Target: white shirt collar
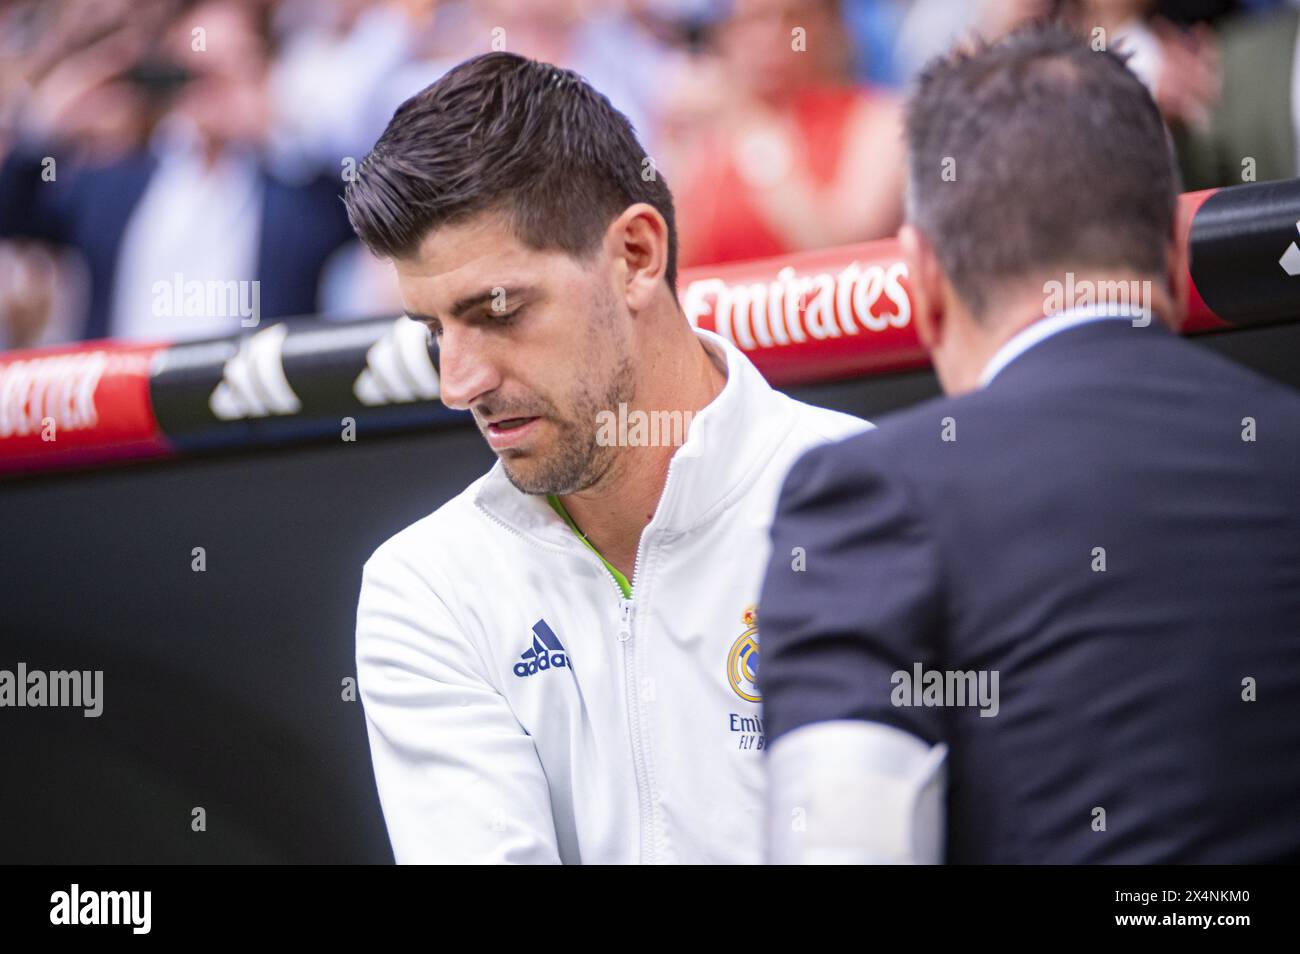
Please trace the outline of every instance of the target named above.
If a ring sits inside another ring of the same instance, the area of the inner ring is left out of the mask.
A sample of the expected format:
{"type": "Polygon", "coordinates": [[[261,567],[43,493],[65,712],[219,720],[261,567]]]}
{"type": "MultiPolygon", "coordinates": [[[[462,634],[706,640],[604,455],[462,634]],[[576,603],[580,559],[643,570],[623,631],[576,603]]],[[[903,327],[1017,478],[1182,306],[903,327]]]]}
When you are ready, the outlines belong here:
{"type": "Polygon", "coordinates": [[[229,282],[239,282],[240,295],[256,281],[264,191],[257,167],[239,152],[224,154],[209,167],[194,148],[174,141],[167,147],[161,138],[156,141],[158,162],[126,223],[116,263],[109,331],[114,338],[133,340],[196,340],[239,333],[244,316],[222,293],[215,302],[210,289],[231,287],[229,282]],[[190,287],[206,289],[201,301],[191,296],[190,287]]]}
{"type": "Polygon", "coordinates": [[[1121,319],[1131,321],[1139,316],[1118,305],[1098,305],[1068,309],[1033,322],[1005,342],[994,354],[981,373],[979,380],[979,388],[987,386],[1006,366],[1035,345],[1061,331],[1089,322],[1106,319],[1121,319]]]}

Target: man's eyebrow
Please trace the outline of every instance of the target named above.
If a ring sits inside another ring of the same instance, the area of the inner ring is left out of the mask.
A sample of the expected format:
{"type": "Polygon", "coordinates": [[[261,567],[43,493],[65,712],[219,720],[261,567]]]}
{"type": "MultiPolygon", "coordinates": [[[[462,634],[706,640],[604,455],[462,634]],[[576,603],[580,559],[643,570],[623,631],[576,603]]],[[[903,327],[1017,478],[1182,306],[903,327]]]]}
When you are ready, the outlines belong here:
{"type": "MultiPolygon", "coordinates": [[[[530,286],[518,286],[500,285],[462,297],[453,304],[451,311],[452,317],[458,317],[475,308],[495,301],[500,298],[508,302],[514,299],[526,297],[534,293],[535,289],[530,286]]],[[[412,320],[426,324],[440,319],[408,310],[405,314],[412,320]]]]}

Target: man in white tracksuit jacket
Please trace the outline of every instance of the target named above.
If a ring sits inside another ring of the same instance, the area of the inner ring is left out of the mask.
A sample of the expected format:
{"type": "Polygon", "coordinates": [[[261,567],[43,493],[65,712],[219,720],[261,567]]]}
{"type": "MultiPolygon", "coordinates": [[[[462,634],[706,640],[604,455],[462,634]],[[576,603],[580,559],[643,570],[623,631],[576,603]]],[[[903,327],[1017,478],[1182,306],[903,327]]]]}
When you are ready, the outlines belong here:
{"type": "Polygon", "coordinates": [[[626,121],[575,75],[502,52],[465,63],[401,108],[348,191],[349,212],[363,242],[395,263],[408,314],[428,324],[438,341],[443,401],[470,410],[499,459],[490,471],[442,507],[384,542],[365,564],[357,621],[357,661],[377,787],[398,862],[741,863],[762,860],[764,731],[755,680],[760,652],[754,608],[769,553],[769,526],[783,478],[802,451],[871,426],[855,417],[799,403],[769,387],[746,356],[724,337],[690,327],[676,303],[671,195],[660,179],[622,173],[644,158],[626,121]],[[681,428],[671,441],[639,427],[651,413],[681,428]],[[563,241],[566,227],[588,229],[590,248],[563,241]],[[519,196],[519,182],[547,184],[519,196]]]}

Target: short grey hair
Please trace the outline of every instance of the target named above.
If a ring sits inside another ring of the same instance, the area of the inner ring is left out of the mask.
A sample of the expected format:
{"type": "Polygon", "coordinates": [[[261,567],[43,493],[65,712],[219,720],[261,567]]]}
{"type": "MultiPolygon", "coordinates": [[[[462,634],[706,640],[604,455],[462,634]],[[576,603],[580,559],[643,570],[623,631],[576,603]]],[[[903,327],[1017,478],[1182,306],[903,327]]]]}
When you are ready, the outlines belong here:
{"type": "Polygon", "coordinates": [[[998,287],[1050,271],[1121,268],[1165,280],[1165,245],[1172,232],[1180,185],[1170,135],[1145,85],[1126,67],[1124,55],[1097,49],[1059,23],[1037,23],[1018,29],[994,44],[978,42],[931,61],[918,79],[907,106],[908,182],[905,204],[907,221],[927,236],[958,297],[981,319],[998,287]]]}

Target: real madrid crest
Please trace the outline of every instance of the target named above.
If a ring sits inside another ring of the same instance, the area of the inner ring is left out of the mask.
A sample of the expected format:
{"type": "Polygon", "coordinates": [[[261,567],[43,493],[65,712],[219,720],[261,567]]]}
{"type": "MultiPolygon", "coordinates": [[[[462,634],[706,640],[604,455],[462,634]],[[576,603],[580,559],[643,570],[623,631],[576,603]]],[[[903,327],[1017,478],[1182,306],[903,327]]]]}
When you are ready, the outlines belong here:
{"type": "Polygon", "coordinates": [[[729,652],[727,666],[728,679],[732,688],[740,698],[753,703],[760,703],[760,696],[756,683],[759,660],[759,649],[756,612],[756,606],[752,604],[743,613],[741,619],[746,629],[733,643],[729,652]]]}

